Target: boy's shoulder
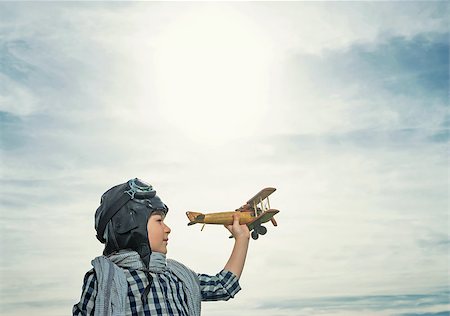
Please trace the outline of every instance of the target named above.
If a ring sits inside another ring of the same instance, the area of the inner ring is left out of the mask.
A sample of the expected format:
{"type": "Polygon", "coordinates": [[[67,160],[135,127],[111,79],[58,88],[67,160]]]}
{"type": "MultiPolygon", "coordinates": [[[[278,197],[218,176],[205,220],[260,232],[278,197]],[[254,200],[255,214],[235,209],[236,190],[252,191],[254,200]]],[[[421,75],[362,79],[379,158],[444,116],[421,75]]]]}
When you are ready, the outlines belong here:
{"type": "Polygon", "coordinates": [[[94,275],[95,278],[96,272],[95,274],[95,270],[96,269],[92,268],[90,270],[85,273],[85,278],[91,275],[94,275]]]}
{"type": "Polygon", "coordinates": [[[84,283],[89,283],[93,281],[96,281],[97,279],[96,273],[94,268],[93,268],[86,272],[86,274],[84,276],[84,283]]]}
{"type": "Polygon", "coordinates": [[[91,293],[97,290],[98,286],[97,276],[95,271],[94,269],[90,269],[84,276],[83,281],[83,291],[89,292],[91,293]]]}

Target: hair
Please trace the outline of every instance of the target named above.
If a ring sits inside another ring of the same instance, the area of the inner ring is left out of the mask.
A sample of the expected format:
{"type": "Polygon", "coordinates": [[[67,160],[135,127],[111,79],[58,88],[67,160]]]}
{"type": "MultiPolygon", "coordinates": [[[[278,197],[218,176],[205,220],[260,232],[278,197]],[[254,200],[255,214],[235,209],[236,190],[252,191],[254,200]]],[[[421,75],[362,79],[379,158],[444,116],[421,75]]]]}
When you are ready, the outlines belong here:
{"type": "Polygon", "coordinates": [[[156,211],[152,211],[150,215],[150,217],[154,215],[158,215],[162,216],[163,220],[165,218],[166,214],[166,212],[161,210],[154,210],[156,211]]]}

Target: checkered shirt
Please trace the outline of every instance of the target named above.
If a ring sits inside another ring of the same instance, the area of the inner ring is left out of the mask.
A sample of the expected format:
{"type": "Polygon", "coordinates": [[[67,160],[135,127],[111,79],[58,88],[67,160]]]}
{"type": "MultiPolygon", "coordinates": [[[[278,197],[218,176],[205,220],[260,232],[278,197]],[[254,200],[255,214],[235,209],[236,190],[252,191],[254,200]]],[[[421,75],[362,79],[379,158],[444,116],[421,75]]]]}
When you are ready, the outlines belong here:
{"type": "MultiPolygon", "coordinates": [[[[169,270],[159,273],[150,273],[153,278],[150,291],[146,302],[141,301],[141,295],[149,282],[145,272],[138,270],[130,270],[124,269],[128,285],[128,291],[126,309],[126,315],[136,316],[147,315],[160,315],[189,316],[188,307],[186,296],[182,282],[169,270]]],[[[233,297],[241,289],[237,278],[233,273],[223,270],[214,276],[203,274],[198,274],[200,285],[202,301],[212,301],[227,300],[233,297]]],[[[97,281],[93,268],[84,276],[83,288],[80,302],[73,307],[73,316],[84,315],[94,315],[95,307],[95,299],[97,291],[97,281]]]]}

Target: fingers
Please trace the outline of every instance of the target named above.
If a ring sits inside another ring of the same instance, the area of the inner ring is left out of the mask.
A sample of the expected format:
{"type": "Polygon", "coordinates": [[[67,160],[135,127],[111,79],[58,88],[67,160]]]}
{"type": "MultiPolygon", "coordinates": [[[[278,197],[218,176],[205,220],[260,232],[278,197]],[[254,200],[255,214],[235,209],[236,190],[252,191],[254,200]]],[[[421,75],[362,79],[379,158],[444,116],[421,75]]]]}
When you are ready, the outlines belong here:
{"type": "Polygon", "coordinates": [[[233,215],[233,220],[232,224],[228,225],[224,225],[224,227],[228,229],[232,234],[233,232],[233,230],[236,229],[237,226],[239,226],[239,219],[240,217],[238,213],[234,214],[233,215]]]}
{"type": "Polygon", "coordinates": [[[248,227],[246,224],[240,224],[240,216],[239,212],[236,212],[233,216],[233,220],[232,224],[223,226],[232,234],[234,238],[239,239],[237,238],[245,237],[249,238],[250,235],[248,227]]]}
{"type": "Polygon", "coordinates": [[[235,224],[239,225],[240,214],[238,213],[234,214],[233,215],[233,225],[237,225],[235,224]]]}

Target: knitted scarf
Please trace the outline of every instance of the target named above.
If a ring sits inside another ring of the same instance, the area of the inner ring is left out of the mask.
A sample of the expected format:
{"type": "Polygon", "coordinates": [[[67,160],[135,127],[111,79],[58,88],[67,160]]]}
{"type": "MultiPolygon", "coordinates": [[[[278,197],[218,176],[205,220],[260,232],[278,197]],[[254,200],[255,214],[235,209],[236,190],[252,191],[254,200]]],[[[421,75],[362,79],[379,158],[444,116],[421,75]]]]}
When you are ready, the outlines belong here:
{"type": "Polygon", "coordinates": [[[97,257],[91,262],[95,270],[98,284],[98,290],[95,303],[95,316],[117,316],[125,314],[125,310],[128,286],[125,274],[121,268],[138,270],[155,273],[161,273],[167,269],[174,273],[176,277],[182,281],[186,292],[187,302],[190,316],[200,316],[201,304],[200,286],[197,274],[179,262],[168,258],[166,266],[166,258],[164,254],[155,252],[151,254],[148,270],[137,252],[129,250],[122,250],[107,257],[103,256],[97,257]]]}

